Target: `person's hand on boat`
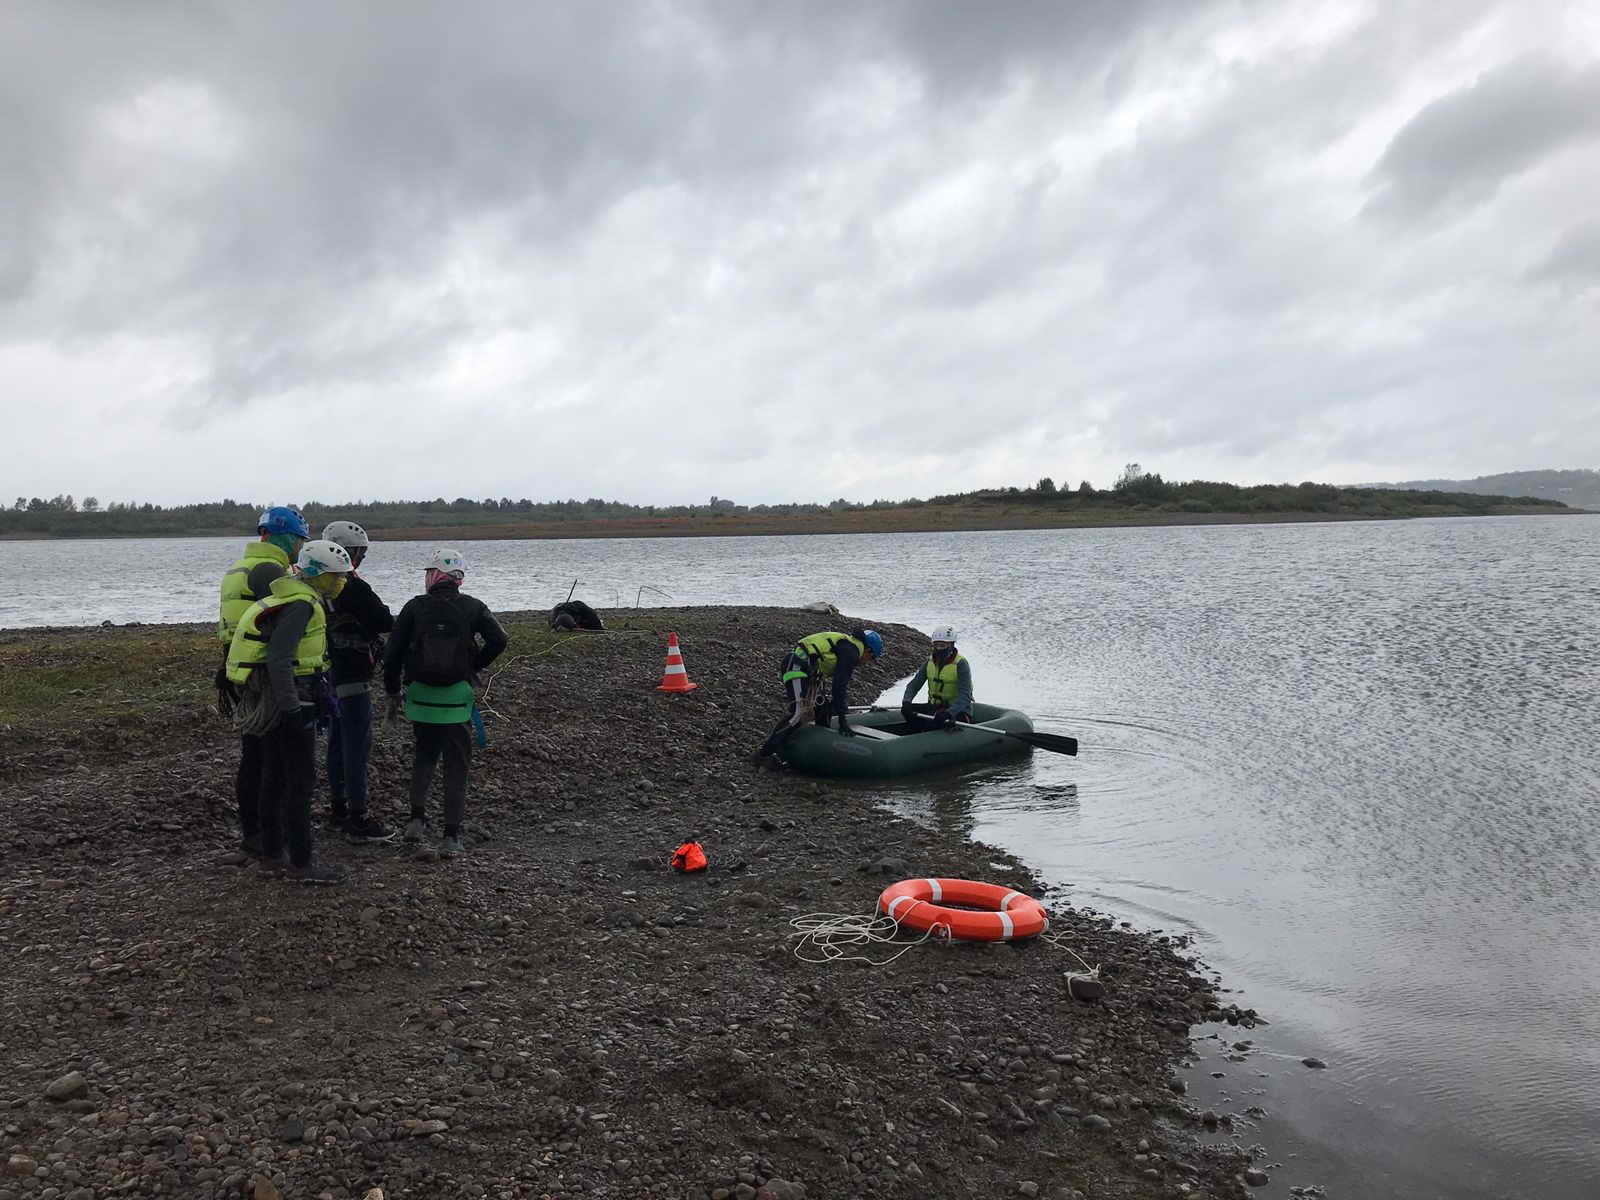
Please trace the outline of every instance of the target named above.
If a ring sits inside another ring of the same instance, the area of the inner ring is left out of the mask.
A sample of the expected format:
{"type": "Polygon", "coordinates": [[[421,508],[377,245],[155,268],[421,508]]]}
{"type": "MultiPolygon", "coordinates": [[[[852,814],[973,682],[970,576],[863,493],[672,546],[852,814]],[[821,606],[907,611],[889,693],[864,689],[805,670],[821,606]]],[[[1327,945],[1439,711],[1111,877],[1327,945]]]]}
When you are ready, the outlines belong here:
{"type": "Polygon", "coordinates": [[[953,729],[953,719],[948,709],[941,709],[933,715],[933,723],[936,728],[953,729]]]}
{"type": "Polygon", "coordinates": [[[902,703],[900,710],[903,721],[909,724],[913,721],[915,710],[911,703],[902,703]]]}

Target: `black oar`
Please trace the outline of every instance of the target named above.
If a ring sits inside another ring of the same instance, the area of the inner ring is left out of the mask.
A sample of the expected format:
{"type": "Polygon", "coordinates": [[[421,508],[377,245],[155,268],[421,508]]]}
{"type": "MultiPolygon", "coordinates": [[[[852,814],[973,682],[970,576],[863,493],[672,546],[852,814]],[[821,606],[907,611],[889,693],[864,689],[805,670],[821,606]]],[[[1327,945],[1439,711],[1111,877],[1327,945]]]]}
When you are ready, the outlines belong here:
{"type": "MultiPolygon", "coordinates": [[[[1073,737],[1034,732],[1022,733],[999,729],[990,726],[955,722],[949,727],[957,730],[968,729],[972,731],[999,734],[1017,739],[1035,747],[1075,757],[1078,752],[1078,741],[1073,737]]],[[[859,706],[850,711],[885,712],[894,710],[883,706],[859,706]]]]}
{"type": "Polygon", "coordinates": [[[1078,750],[1078,741],[1073,737],[1040,733],[1022,733],[1000,730],[993,730],[1042,749],[1048,750],[1076,757],[1078,750]]]}

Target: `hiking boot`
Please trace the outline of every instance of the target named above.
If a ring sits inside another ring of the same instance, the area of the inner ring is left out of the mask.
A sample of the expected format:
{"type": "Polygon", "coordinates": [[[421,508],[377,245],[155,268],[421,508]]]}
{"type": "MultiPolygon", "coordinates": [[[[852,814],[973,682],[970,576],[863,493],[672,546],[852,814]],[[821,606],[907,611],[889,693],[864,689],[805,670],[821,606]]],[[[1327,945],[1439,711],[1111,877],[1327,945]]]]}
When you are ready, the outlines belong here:
{"type": "Polygon", "coordinates": [[[453,857],[462,853],[464,849],[460,836],[445,836],[440,844],[439,853],[441,857],[453,857]]]}
{"type": "Polygon", "coordinates": [[[259,836],[242,838],[238,846],[240,852],[252,858],[261,859],[264,855],[264,849],[259,836]]]}
{"type": "Polygon", "coordinates": [[[263,875],[276,876],[282,873],[289,865],[286,850],[281,850],[274,854],[262,853],[259,858],[257,864],[259,870],[263,875]]]}
{"type": "Polygon", "coordinates": [[[314,861],[304,867],[287,866],[283,873],[286,881],[297,884],[314,885],[333,885],[342,884],[345,878],[344,873],[336,868],[318,863],[314,861]]]}
{"type": "Polygon", "coordinates": [[[380,821],[366,813],[350,816],[340,828],[352,842],[382,841],[391,838],[394,832],[380,821]]]}
{"type": "Polygon", "coordinates": [[[406,826],[403,836],[406,842],[415,843],[423,840],[427,831],[427,825],[425,819],[418,817],[412,817],[406,826]]]}

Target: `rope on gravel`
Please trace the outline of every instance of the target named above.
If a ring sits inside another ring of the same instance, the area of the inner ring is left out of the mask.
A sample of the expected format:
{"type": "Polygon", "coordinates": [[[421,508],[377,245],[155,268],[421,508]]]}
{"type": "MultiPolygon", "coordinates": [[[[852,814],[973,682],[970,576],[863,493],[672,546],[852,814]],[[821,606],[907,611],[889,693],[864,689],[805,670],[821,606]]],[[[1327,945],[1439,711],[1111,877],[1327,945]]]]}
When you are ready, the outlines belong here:
{"type": "MultiPolygon", "coordinates": [[[[874,966],[888,965],[909,951],[937,937],[947,938],[950,932],[947,926],[934,924],[919,938],[902,944],[900,949],[885,959],[878,959],[862,953],[850,953],[854,949],[897,942],[898,923],[890,917],[875,912],[871,914],[812,913],[792,918],[788,924],[801,933],[792,949],[795,957],[808,963],[862,962],[874,966]]],[[[1100,983],[1100,965],[1091,966],[1068,944],[1066,934],[1052,934],[1048,930],[1038,935],[1038,940],[1069,955],[1081,969],[1064,972],[1069,988],[1074,979],[1100,983]]]]}
{"type": "Polygon", "coordinates": [[[898,923],[890,917],[873,914],[812,913],[792,918],[789,925],[802,933],[792,950],[795,956],[802,961],[818,964],[841,962],[862,962],[874,966],[888,965],[909,951],[933,938],[941,926],[934,925],[918,939],[906,943],[895,953],[886,958],[877,959],[865,954],[849,953],[853,948],[895,943],[898,923]]]}
{"type": "Polygon", "coordinates": [[[1065,973],[1069,988],[1074,980],[1086,980],[1097,984],[1101,983],[1100,976],[1100,964],[1091,966],[1073,949],[1067,943],[1065,933],[1053,934],[1048,929],[1039,935],[1039,940],[1071,956],[1083,970],[1070,970],[1065,973]]]}
{"type": "Polygon", "coordinates": [[[490,675],[477,702],[480,713],[504,720],[509,720],[487,704],[492,687],[499,676],[520,662],[549,654],[561,645],[596,634],[607,636],[660,636],[654,630],[585,630],[560,639],[544,649],[514,656],[490,675]]]}

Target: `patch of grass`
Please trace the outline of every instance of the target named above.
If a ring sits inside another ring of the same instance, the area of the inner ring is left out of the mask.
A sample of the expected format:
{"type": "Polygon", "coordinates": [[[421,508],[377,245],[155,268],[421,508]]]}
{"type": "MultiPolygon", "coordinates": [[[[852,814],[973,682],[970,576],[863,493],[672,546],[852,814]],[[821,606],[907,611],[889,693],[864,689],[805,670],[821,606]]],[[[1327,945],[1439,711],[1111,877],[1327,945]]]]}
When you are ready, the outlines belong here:
{"type": "Polygon", "coordinates": [[[0,641],[0,723],[27,728],[47,728],[128,714],[138,714],[187,701],[208,699],[218,656],[215,638],[190,627],[159,626],[134,630],[46,630],[21,632],[0,641]]]}

